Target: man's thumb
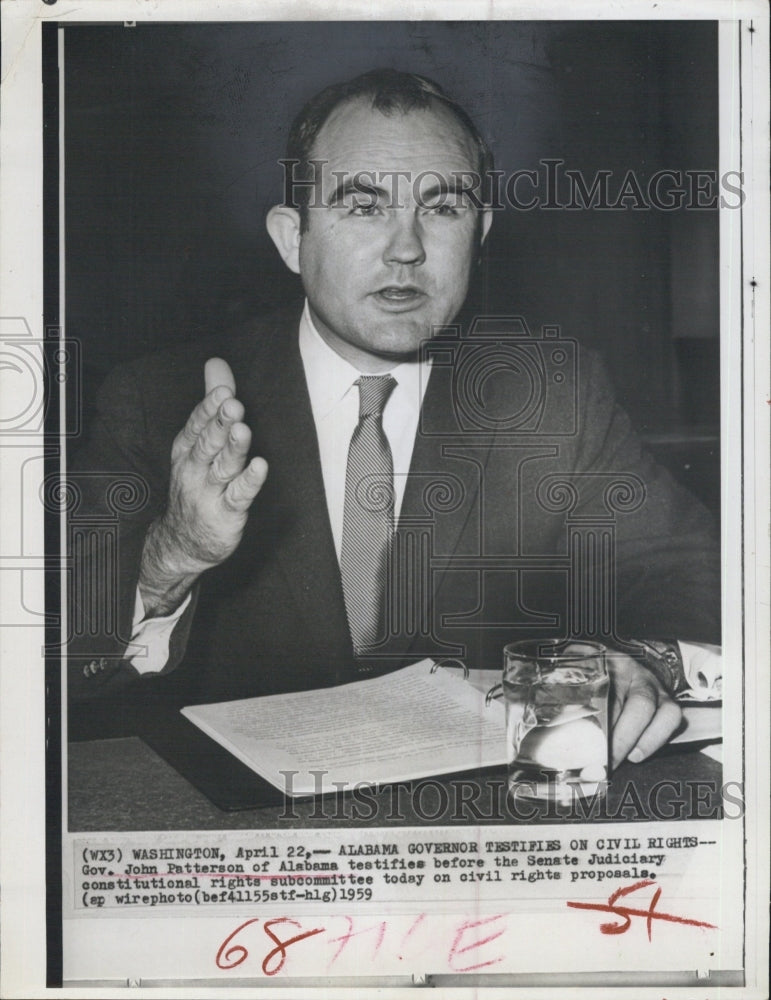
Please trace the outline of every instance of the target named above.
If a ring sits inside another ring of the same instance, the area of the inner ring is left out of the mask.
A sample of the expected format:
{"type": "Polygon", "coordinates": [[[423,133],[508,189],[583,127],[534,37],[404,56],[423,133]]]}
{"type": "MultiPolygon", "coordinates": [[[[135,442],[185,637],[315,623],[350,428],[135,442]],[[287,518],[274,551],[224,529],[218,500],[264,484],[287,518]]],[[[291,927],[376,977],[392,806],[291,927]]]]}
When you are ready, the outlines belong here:
{"type": "Polygon", "coordinates": [[[219,386],[225,386],[229,388],[234,396],[236,392],[235,380],[231,368],[225,360],[215,357],[206,361],[204,373],[205,381],[205,394],[207,395],[215,388],[219,386]]]}

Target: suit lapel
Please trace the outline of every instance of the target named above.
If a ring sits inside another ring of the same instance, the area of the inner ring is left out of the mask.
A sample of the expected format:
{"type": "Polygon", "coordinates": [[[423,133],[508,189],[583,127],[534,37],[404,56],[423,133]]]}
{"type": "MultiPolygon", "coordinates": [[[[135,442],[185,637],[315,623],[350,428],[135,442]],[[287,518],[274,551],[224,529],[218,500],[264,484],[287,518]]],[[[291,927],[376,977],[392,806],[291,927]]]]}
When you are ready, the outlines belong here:
{"type": "Polygon", "coordinates": [[[492,435],[471,435],[459,424],[453,398],[454,391],[451,368],[435,369],[431,374],[424,398],[399,524],[418,519],[433,518],[437,511],[454,508],[452,512],[458,516],[447,517],[443,539],[442,554],[451,555],[457,547],[479,491],[482,472],[480,465],[487,461],[492,440],[492,435]],[[444,490],[453,491],[458,485],[456,479],[461,470],[473,467],[475,471],[462,477],[463,499],[456,507],[444,490]],[[474,455],[474,464],[465,463],[461,456],[465,452],[474,455]],[[431,485],[440,492],[435,496],[431,491],[431,485]]]}
{"type": "MultiPolygon", "coordinates": [[[[478,497],[491,443],[490,436],[471,438],[458,421],[457,408],[454,403],[453,368],[434,365],[425,395],[397,532],[397,543],[403,551],[410,549],[405,543],[407,533],[416,529],[430,532],[428,559],[438,556],[437,565],[421,568],[423,585],[429,588],[431,630],[438,641],[439,631],[438,608],[449,561],[459,548],[467,555],[479,554],[482,545],[480,512],[478,497]]],[[[415,645],[419,635],[413,635],[405,649],[415,655],[424,653],[415,645]]]]}
{"type": "MultiPolygon", "coordinates": [[[[353,657],[339,570],[328,515],[316,434],[298,343],[299,313],[276,329],[267,350],[260,350],[253,362],[244,393],[239,389],[253,432],[253,453],[263,455],[269,463],[268,479],[260,495],[256,530],[263,530],[269,525],[275,550],[295,603],[298,618],[303,619],[319,653],[328,657],[333,674],[341,673],[353,657]]],[[[342,678],[330,677],[331,684],[342,678]]]]}

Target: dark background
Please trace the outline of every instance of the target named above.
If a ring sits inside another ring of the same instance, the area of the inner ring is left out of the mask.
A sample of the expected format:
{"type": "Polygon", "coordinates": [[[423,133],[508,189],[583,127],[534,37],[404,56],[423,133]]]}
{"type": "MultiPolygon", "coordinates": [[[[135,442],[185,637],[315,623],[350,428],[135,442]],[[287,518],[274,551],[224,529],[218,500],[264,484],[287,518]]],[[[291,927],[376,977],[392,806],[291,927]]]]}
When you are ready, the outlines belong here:
{"type": "MultiPolygon", "coordinates": [[[[280,166],[289,123],[302,104],[322,87],[380,65],[428,74],[465,105],[490,141],[500,170],[534,169],[544,157],[558,158],[590,180],[598,169],[614,171],[609,187],[615,193],[628,169],[634,170],[643,185],[656,170],[717,170],[717,31],[715,22],[354,22],[73,26],[65,28],[65,159],[66,335],[81,340],[86,423],[97,386],[110,367],[123,360],[235,325],[244,316],[269,309],[300,293],[299,280],[285,269],[264,229],[265,211],[283,196],[280,166]]],[[[498,212],[469,307],[478,312],[523,315],[534,331],[543,323],[560,325],[564,336],[601,348],[621,400],[657,455],[718,514],[719,502],[718,216],[716,210],[629,210],[546,210],[498,212]]]]}

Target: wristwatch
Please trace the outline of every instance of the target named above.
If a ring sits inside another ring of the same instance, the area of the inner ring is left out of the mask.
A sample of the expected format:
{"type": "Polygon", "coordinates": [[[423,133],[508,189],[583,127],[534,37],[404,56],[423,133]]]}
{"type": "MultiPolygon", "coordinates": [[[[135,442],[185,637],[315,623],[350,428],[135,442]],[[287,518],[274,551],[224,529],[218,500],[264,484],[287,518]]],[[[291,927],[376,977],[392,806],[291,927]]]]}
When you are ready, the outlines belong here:
{"type": "Polygon", "coordinates": [[[651,670],[669,692],[675,694],[687,689],[689,685],[685,674],[682,656],[679,644],[675,641],[659,640],[631,640],[630,644],[637,649],[636,655],[647,668],[651,670]]]}

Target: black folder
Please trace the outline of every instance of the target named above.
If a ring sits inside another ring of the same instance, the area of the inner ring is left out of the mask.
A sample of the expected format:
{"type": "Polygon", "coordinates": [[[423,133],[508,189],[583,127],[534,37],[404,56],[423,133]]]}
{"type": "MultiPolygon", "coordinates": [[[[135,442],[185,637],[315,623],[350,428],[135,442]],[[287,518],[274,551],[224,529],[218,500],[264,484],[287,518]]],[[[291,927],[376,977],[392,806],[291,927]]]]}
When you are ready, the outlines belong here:
{"type": "Polygon", "coordinates": [[[237,811],[285,805],[285,796],[281,791],[244,764],[174,709],[168,708],[164,710],[150,710],[137,720],[137,733],[146,743],[222,811],[237,811]]]}

